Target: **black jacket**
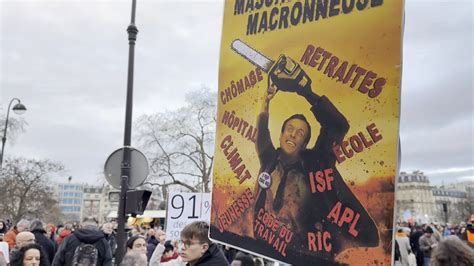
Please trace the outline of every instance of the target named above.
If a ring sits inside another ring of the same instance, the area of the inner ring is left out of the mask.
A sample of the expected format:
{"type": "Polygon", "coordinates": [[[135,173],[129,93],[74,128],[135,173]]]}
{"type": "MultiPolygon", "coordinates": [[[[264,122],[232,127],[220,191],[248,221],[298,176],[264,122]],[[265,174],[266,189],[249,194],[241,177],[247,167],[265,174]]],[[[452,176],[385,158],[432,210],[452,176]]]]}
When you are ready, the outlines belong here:
{"type": "Polygon", "coordinates": [[[72,266],[72,262],[75,251],[78,246],[82,243],[89,244],[93,244],[97,248],[98,252],[98,266],[112,266],[112,258],[111,249],[106,239],[104,233],[96,229],[78,229],[70,236],[66,238],[62,244],[61,244],[52,264],[58,266],[72,266]]]}
{"type": "MultiPolygon", "coordinates": [[[[331,190],[327,190],[322,193],[309,193],[309,195],[299,207],[298,215],[291,218],[298,222],[294,225],[290,224],[290,228],[298,228],[300,232],[296,231],[291,242],[287,247],[287,257],[281,257],[273,248],[270,254],[266,253],[264,245],[271,246],[267,243],[262,245],[258,245],[252,250],[268,256],[299,265],[315,265],[322,262],[316,262],[316,258],[321,259],[327,264],[334,263],[335,256],[348,247],[376,247],[379,243],[379,233],[374,221],[343,179],[336,167],[336,157],[333,150],[334,144],[341,144],[349,128],[348,122],[327,97],[321,96],[316,102],[312,104],[311,111],[321,127],[316,143],[312,148],[302,150],[300,154],[301,159],[298,163],[289,164],[288,170],[283,167],[285,163],[281,156],[282,152],[280,148],[275,148],[271,140],[269,126],[269,112],[263,112],[259,115],[257,123],[258,127],[256,141],[257,152],[261,165],[259,173],[266,172],[271,175],[275,170],[275,166],[282,165],[282,172],[287,174],[290,180],[292,172],[298,172],[303,176],[320,171],[332,170],[333,181],[331,190]],[[327,252],[317,252],[309,251],[307,234],[314,231],[316,222],[325,230],[331,233],[331,250],[327,252]],[[351,224],[347,223],[340,227],[329,215],[335,207],[337,203],[341,204],[341,209],[348,208],[358,215],[357,235],[352,235],[349,231],[351,224]]],[[[258,217],[260,209],[273,204],[268,204],[268,195],[272,194],[270,189],[266,190],[259,188],[257,194],[254,212],[254,217],[258,217]]],[[[288,193],[283,193],[283,202],[294,202],[295,195],[288,193]]],[[[310,179],[304,177],[302,187],[311,188],[310,179]]],[[[276,216],[280,215],[280,211],[275,211],[276,216]]]]}
{"type": "Polygon", "coordinates": [[[35,229],[31,231],[35,236],[36,243],[40,245],[43,249],[48,257],[48,261],[52,264],[56,251],[54,245],[45,235],[46,231],[43,229],[35,229]]]}
{"type": "Polygon", "coordinates": [[[159,241],[154,237],[156,236],[151,236],[147,241],[147,258],[149,262],[152,256],[154,251],[159,243],[159,241]]]}
{"type": "MultiPolygon", "coordinates": [[[[200,257],[195,265],[196,266],[225,266],[229,265],[222,251],[217,245],[217,244],[212,243],[209,247],[209,249],[205,252],[201,258],[200,257]]],[[[190,265],[189,263],[186,265],[190,265]]]]}

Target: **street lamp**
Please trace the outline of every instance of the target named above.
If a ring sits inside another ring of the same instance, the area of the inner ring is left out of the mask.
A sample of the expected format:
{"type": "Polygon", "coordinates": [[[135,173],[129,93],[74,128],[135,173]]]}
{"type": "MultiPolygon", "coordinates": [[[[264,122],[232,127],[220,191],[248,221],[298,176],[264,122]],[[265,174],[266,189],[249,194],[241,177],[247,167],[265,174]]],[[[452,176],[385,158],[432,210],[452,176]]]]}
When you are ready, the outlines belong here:
{"type": "Polygon", "coordinates": [[[10,112],[11,106],[14,101],[17,101],[17,104],[14,105],[12,109],[16,114],[20,115],[24,113],[27,109],[26,108],[21,102],[18,98],[13,98],[10,102],[8,108],[6,118],[5,120],[4,131],[2,139],[2,148],[0,156],[0,170],[2,167],[4,154],[4,150],[6,139],[7,130],[8,126],[9,112],[10,112]]]}

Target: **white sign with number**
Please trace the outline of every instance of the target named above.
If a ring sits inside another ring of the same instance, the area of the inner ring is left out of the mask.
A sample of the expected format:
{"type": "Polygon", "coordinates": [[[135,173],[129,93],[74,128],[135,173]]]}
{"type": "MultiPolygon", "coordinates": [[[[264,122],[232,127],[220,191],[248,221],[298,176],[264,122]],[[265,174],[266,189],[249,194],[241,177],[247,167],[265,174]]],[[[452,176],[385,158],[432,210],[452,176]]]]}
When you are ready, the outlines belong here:
{"type": "Polygon", "coordinates": [[[210,193],[192,193],[170,192],[168,196],[166,227],[166,240],[171,240],[180,239],[180,235],[182,230],[186,225],[195,221],[205,221],[210,222],[210,193]]]}

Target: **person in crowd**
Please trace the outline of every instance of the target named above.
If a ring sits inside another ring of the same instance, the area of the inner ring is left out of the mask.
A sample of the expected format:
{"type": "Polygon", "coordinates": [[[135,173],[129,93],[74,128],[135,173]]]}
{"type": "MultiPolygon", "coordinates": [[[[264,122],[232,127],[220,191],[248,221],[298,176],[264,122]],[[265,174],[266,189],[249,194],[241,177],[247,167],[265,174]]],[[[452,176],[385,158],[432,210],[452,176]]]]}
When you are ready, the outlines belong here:
{"type": "Polygon", "coordinates": [[[147,266],[147,258],[145,254],[143,252],[134,250],[129,250],[125,255],[120,265],[123,266],[147,266]]]}
{"type": "Polygon", "coordinates": [[[18,256],[19,256],[19,249],[24,246],[32,244],[34,244],[36,240],[35,241],[35,236],[33,233],[25,231],[18,234],[17,233],[16,240],[16,247],[11,250],[10,251],[10,258],[14,258],[18,256]]]}
{"type": "Polygon", "coordinates": [[[425,266],[429,266],[432,252],[432,250],[436,248],[438,243],[436,239],[433,235],[433,229],[429,226],[427,226],[425,230],[425,231],[424,235],[420,237],[419,242],[419,247],[421,252],[423,252],[423,265],[425,266]]]}
{"type": "Polygon", "coordinates": [[[148,261],[149,261],[155,249],[159,242],[155,235],[157,234],[157,231],[156,231],[152,228],[148,230],[147,235],[147,257],[148,261]]]}
{"type": "Polygon", "coordinates": [[[24,246],[20,248],[18,252],[18,256],[11,258],[10,262],[10,266],[49,266],[50,264],[47,256],[42,247],[38,244],[29,244],[24,246]]]}
{"type": "Polygon", "coordinates": [[[396,241],[398,244],[400,255],[401,266],[407,266],[409,265],[408,260],[408,256],[412,251],[410,245],[410,241],[404,229],[403,228],[399,228],[396,234],[396,241]]]}
{"type": "Polygon", "coordinates": [[[432,237],[433,236],[436,240],[437,242],[441,241],[441,237],[442,237],[441,233],[439,232],[439,228],[438,224],[434,223],[431,223],[430,226],[433,231],[432,237]]]}
{"type": "Polygon", "coordinates": [[[4,237],[4,241],[8,243],[9,247],[10,250],[14,248],[16,244],[16,235],[21,232],[28,231],[30,223],[29,221],[25,219],[21,219],[17,224],[17,225],[12,228],[6,233],[4,237]]]}
{"type": "Polygon", "coordinates": [[[56,241],[55,240],[56,226],[53,224],[47,224],[46,229],[45,227],[46,233],[46,237],[49,239],[53,246],[55,251],[56,252],[58,248],[58,245],[56,241]]]}
{"type": "Polygon", "coordinates": [[[422,266],[423,264],[423,253],[419,248],[419,240],[421,236],[423,236],[424,233],[422,227],[423,226],[417,225],[414,228],[414,230],[410,236],[410,245],[416,257],[417,262],[417,266],[422,266]]]}
{"type": "Polygon", "coordinates": [[[0,220],[0,241],[3,241],[3,238],[6,233],[7,233],[8,229],[6,223],[2,220],[0,220]]]}
{"type": "Polygon", "coordinates": [[[255,263],[252,257],[253,256],[251,256],[239,251],[236,255],[234,259],[231,264],[231,266],[255,266],[255,263]]]}
{"type": "Polygon", "coordinates": [[[462,241],[456,236],[449,236],[440,241],[436,249],[432,251],[430,266],[449,266],[453,265],[460,266],[470,266],[474,265],[474,250],[470,248],[467,244],[462,241]]]}
{"type": "Polygon", "coordinates": [[[49,262],[52,263],[56,251],[53,244],[50,240],[46,235],[45,225],[39,220],[35,220],[31,223],[30,228],[30,232],[34,234],[36,241],[43,249],[48,257],[49,262]]]}
{"type": "Polygon", "coordinates": [[[134,235],[128,239],[126,243],[127,249],[128,251],[132,250],[141,252],[146,255],[147,251],[147,246],[146,241],[144,237],[140,235],[134,235]]]}
{"type": "Polygon", "coordinates": [[[58,236],[60,232],[64,227],[64,225],[60,223],[58,224],[57,225],[56,230],[55,235],[56,233],[56,238],[58,236]]]}
{"type": "Polygon", "coordinates": [[[113,229],[113,224],[111,223],[104,223],[106,224],[102,225],[101,229],[104,234],[107,241],[110,246],[112,254],[112,256],[114,256],[117,245],[114,232],[113,229]]]}
{"type": "Polygon", "coordinates": [[[238,251],[238,250],[235,249],[229,246],[225,245],[222,248],[224,255],[229,263],[230,264],[234,259],[238,251]]]}
{"type": "Polygon", "coordinates": [[[162,256],[160,262],[166,262],[174,260],[178,258],[179,256],[178,252],[175,251],[175,247],[171,244],[171,241],[167,241],[163,244],[165,248],[162,256]]]}
{"type": "Polygon", "coordinates": [[[71,235],[72,233],[73,225],[71,224],[65,224],[65,225],[59,234],[59,235],[56,239],[58,245],[61,245],[65,238],[71,235]]]}
{"type": "Polygon", "coordinates": [[[112,266],[112,258],[111,249],[103,233],[98,228],[96,219],[90,218],[86,218],[81,225],[83,227],[74,231],[72,235],[64,239],[63,244],[59,248],[53,261],[53,265],[58,266],[66,265],[67,266],[72,266],[75,262],[73,258],[75,257],[82,257],[88,254],[79,253],[86,249],[77,248],[92,245],[97,252],[97,266],[112,266]]]}
{"type": "Polygon", "coordinates": [[[443,237],[446,237],[451,235],[451,224],[447,223],[445,228],[444,229],[443,233],[443,237]]]}
{"type": "Polygon", "coordinates": [[[208,237],[209,225],[206,221],[196,221],[189,224],[184,227],[181,233],[180,250],[180,255],[177,259],[162,263],[160,262],[165,249],[164,245],[165,237],[160,237],[160,243],[155,250],[150,261],[150,265],[173,266],[189,265],[192,266],[218,266],[229,265],[222,251],[218,248],[217,244],[211,242],[208,237]]]}
{"type": "Polygon", "coordinates": [[[133,226],[129,229],[131,230],[128,232],[129,237],[131,237],[137,235],[141,235],[141,231],[139,226],[133,226]]]}
{"type": "Polygon", "coordinates": [[[397,241],[394,241],[395,245],[394,250],[394,266],[400,266],[401,264],[401,260],[400,249],[397,241]]]}
{"type": "Polygon", "coordinates": [[[19,233],[16,237],[16,247],[19,248],[20,248],[26,245],[35,243],[36,241],[35,235],[33,233],[26,231],[19,233]]]}
{"type": "Polygon", "coordinates": [[[463,233],[459,236],[462,240],[466,241],[466,242],[470,247],[474,248],[474,213],[470,218],[463,233]]]}

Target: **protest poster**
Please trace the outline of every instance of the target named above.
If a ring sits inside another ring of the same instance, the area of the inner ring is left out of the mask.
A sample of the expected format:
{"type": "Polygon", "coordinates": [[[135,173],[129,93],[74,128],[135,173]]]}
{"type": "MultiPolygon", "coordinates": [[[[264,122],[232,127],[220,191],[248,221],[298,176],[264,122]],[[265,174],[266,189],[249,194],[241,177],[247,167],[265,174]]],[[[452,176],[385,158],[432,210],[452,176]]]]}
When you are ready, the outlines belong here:
{"type": "Polygon", "coordinates": [[[168,199],[165,230],[166,230],[166,239],[171,240],[179,240],[182,229],[188,224],[197,221],[210,221],[210,193],[186,193],[175,191],[169,192],[168,199]]]}
{"type": "Polygon", "coordinates": [[[282,262],[298,265],[390,265],[394,199],[394,186],[397,167],[399,131],[403,1],[363,0],[319,0],[291,1],[235,0],[225,2],[220,58],[217,125],[213,182],[210,238],[282,262]]]}
{"type": "Polygon", "coordinates": [[[9,247],[7,242],[0,242],[0,255],[2,255],[5,260],[6,263],[8,263],[10,262],[9,251],[9,247]]]}

